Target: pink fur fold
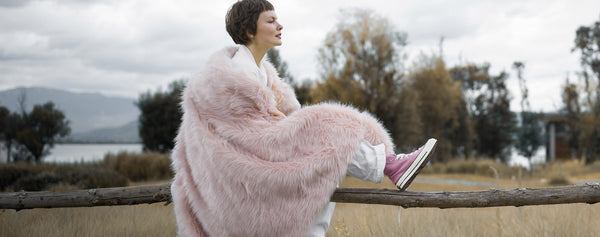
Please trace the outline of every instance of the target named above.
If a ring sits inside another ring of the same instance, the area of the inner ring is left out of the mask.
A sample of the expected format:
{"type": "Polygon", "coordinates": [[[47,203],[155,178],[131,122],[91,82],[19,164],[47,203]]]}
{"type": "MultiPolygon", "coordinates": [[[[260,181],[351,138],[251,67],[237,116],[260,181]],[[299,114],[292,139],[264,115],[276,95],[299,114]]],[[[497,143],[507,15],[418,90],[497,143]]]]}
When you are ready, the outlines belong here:
{"type": "Polygon", "coordinates": [[[393,146],[388,133],[369,113],[362,113],[350,107],[337,104],[320,104],[301,108],[290,86],[282,82],[271,64],[267,62],[268,86],[262,85],[232,67],[231,58],[238,48],[230,47],[213,54],[202,72],[189,81],[183,95],[183,119],[172,155],[175,178],[171,188],[179,236],[302,236],[329,200],[339,180],[345,175],[347,164],[354,150],[363,139],[374,145],[384,143],[387,153],[393,153],[393,146]],[[268,111],[277,108],[288,117],[278,122],[268,111]]]}

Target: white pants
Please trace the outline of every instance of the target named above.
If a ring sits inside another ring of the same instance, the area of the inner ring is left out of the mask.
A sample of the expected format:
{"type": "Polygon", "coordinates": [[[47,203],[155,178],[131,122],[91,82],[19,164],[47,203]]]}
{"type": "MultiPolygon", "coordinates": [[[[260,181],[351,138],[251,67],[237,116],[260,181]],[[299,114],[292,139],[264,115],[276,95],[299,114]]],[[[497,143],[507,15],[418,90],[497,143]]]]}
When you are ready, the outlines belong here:
{"type": "MultiPolygon", "coordinates": [[[[375,183],[380,183],[384,176],[383,171],[386,161],[385,146],[381,144],[374,146],[367,141],[363,140],[355,151],[347,167],[347,173],[354,177],[365,181],[369,181],[375,183]]],[[[329,227],[335,207],[335,202],[329,202],[311,226],[309,230],[304,236],[317,237],[324,237],[329,227]]]]}

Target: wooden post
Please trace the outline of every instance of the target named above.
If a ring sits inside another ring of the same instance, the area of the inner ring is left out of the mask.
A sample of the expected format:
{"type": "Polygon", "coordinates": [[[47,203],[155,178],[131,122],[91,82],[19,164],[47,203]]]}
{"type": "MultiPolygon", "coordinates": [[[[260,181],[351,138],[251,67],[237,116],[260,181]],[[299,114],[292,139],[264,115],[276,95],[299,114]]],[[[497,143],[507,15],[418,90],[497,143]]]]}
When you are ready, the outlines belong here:
{"type": "MultiPolygon", "coordinates": [[[[421,207],[448,208],[462,208],[541,205],[575,203],[585,203],[592,204],[600,202],[600,183],[589,183],[584,185],[543,188],[522,188],[511,190],[490,189],[483,191],[461,192],[419,192],[411,191],[399,192],[398,190],[376,189],[338,188],[332,196],[331,200],[335,202],[394,205],[406,208],[421,207]]],[[[147,203],[167,202],[171,199],[170,184],[157,185],[94,189],[84,190],[60,191],[26,192],[0,193],[0,209],[13,209],[17,210],[39,208],[82,207],[122,205],[131,205],[147,203]]]]}

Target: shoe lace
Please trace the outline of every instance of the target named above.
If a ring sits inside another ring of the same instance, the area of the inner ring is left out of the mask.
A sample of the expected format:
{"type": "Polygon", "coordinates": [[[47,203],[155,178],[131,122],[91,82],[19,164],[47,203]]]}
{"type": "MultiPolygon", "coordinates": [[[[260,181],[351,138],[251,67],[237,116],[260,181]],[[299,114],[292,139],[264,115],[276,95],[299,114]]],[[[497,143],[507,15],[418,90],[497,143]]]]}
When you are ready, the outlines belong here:
{"type": "Polygon", "coordinates": [[[395,156],[397,157],[393,160],[401,160],[412,155],[413,155],[421,150],[422,149],[418,149],[408,154],[399,154],[395,156]]]}

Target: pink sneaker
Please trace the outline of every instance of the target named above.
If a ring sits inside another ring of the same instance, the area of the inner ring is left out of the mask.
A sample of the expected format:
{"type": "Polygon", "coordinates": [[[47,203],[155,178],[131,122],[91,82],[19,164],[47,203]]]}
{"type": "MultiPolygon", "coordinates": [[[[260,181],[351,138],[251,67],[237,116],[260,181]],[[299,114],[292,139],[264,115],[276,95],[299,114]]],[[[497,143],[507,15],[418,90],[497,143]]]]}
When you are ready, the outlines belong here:
{"type": "Polygon", "coordinates": [[[384,170],[384,174],[390,178],[401,191],[403,191],[408,187],[419,172],[427,163],[434,148],[437,141],[436,139],[431,138],[421,147],[417,150],[409,154],[398,154],[394,159],[394,155],[386,159],[386,164],[384,170]]]}

